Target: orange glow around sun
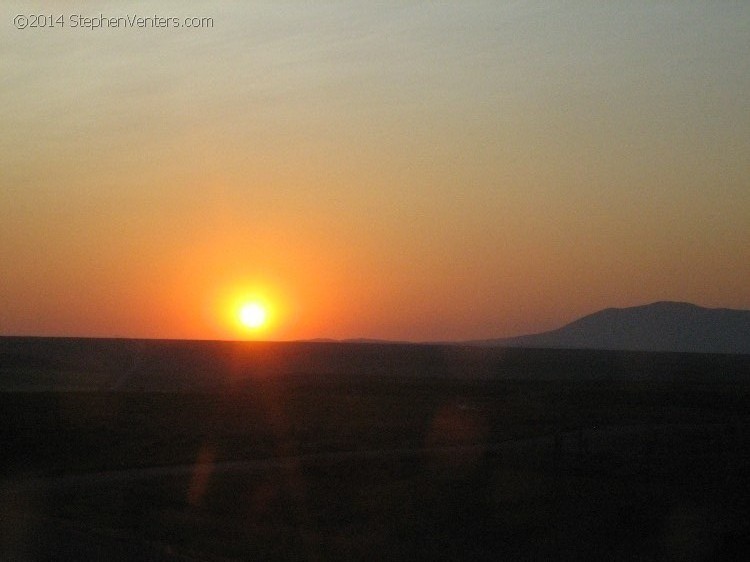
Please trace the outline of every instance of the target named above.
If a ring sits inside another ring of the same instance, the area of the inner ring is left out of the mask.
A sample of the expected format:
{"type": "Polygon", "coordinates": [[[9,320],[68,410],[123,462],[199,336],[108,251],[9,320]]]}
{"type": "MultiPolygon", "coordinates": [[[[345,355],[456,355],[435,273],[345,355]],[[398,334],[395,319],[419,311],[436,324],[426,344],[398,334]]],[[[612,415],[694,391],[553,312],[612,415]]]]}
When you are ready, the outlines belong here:
{"type": "Polygon", "coordinates": [[[246,339],[266,339],[276,337],[283,321],[284,301],[278,293],[266,285],[260,286],[254,283],[245,284],[241,282],[231,286],[227,286],[218,294],[211,307],[213,311],[211,315],[215,318],[217,333],[220,337],[246,339]]]}

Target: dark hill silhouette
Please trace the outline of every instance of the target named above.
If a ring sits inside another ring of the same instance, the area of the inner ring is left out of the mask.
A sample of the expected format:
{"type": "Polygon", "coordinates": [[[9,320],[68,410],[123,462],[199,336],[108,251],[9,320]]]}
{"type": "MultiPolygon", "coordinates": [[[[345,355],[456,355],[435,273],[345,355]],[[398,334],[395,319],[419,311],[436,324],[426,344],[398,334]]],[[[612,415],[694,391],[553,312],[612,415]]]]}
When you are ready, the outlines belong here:
{"type": "Polygon", "coordinates": [[[657,302],[651,304],[627,308],[609,308],[581,318],[558,329],[542,333],[508,338],[472,341],[467,343],[474,345],[537,348],[602,349],[611,350],[662,351],[711,353],[750,354],[750,310],[738,310],[719,308],[713,309],[682,302],[657,302]]]}

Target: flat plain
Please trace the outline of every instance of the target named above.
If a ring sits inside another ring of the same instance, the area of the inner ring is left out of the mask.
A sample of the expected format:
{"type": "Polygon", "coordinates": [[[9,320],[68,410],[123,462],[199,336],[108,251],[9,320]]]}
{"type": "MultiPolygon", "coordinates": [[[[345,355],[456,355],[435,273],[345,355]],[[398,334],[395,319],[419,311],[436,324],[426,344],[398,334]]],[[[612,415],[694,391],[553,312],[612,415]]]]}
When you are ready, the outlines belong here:
{"type": "Polygon", "coordinates": [[[437,346],[357,344],[229,344],[225,342],[152,342],[121,340],[1,340],[0,367],[6,391],[0,394],[2,460],[0,477],[2,556],[11,559],[211,560],[550,559],[741,559],[750,546],[750,418],[749,356],[536,350],[486,350],[437,346]]]}

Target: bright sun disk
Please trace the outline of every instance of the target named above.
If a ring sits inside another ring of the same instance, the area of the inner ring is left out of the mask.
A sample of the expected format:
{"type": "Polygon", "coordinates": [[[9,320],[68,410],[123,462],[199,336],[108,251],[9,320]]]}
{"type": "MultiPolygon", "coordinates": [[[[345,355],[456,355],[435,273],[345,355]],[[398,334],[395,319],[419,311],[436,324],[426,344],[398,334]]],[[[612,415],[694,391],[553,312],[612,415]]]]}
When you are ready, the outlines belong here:
{"type": "Polygon", "coordinates": [[[242,324],[247,327],[253,329],[259,328],[265,324],[267,317],[267,311],[263,306],[257,303],[249,303],[242,306],[239,311],[239,318],[242,324]]]}

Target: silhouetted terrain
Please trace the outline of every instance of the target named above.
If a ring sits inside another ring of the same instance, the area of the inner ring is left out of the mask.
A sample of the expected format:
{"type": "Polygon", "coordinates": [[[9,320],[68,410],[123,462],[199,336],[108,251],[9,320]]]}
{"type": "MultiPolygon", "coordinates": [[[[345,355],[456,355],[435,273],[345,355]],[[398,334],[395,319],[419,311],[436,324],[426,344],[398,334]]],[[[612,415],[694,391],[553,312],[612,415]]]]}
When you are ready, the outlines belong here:
{"type": "Polygon", "coordinates": [[[476,346],[379,343],[285,342],[256,342],[0,337],[0,390],[51,391],[65,390],[178,391],[216,391],[242,386],[244,381],[269,377],[297,377],[315,381],[368,378],[485,380],[490,379],[558,380],[628,380],[733,382],[750,378],[750,355],[717,355],[594,350],[538,349],[534,350],[476,346]]]}
{"type": "Polygon", "coordinates": [[[658,302],[647,305],[621,309],[609,308],[581,318],[561,328],[547,332],[517,337],[466,342],[473,345],[550,348],[626,350],[750,354],[750,311],[742,310],[704,308],[689,303],[667,302],[658,302]]]}
{"type": "Polygon", "coordinates": [[[750,356],[582,350],[476,348],[460,346],[321,343],[262,343],[25,338],[0,338],[0,373],[6,392],[0,392],[0,558],[11,560],[496,560],[669,559],[742,560],[750,545],[750,356]]]}

